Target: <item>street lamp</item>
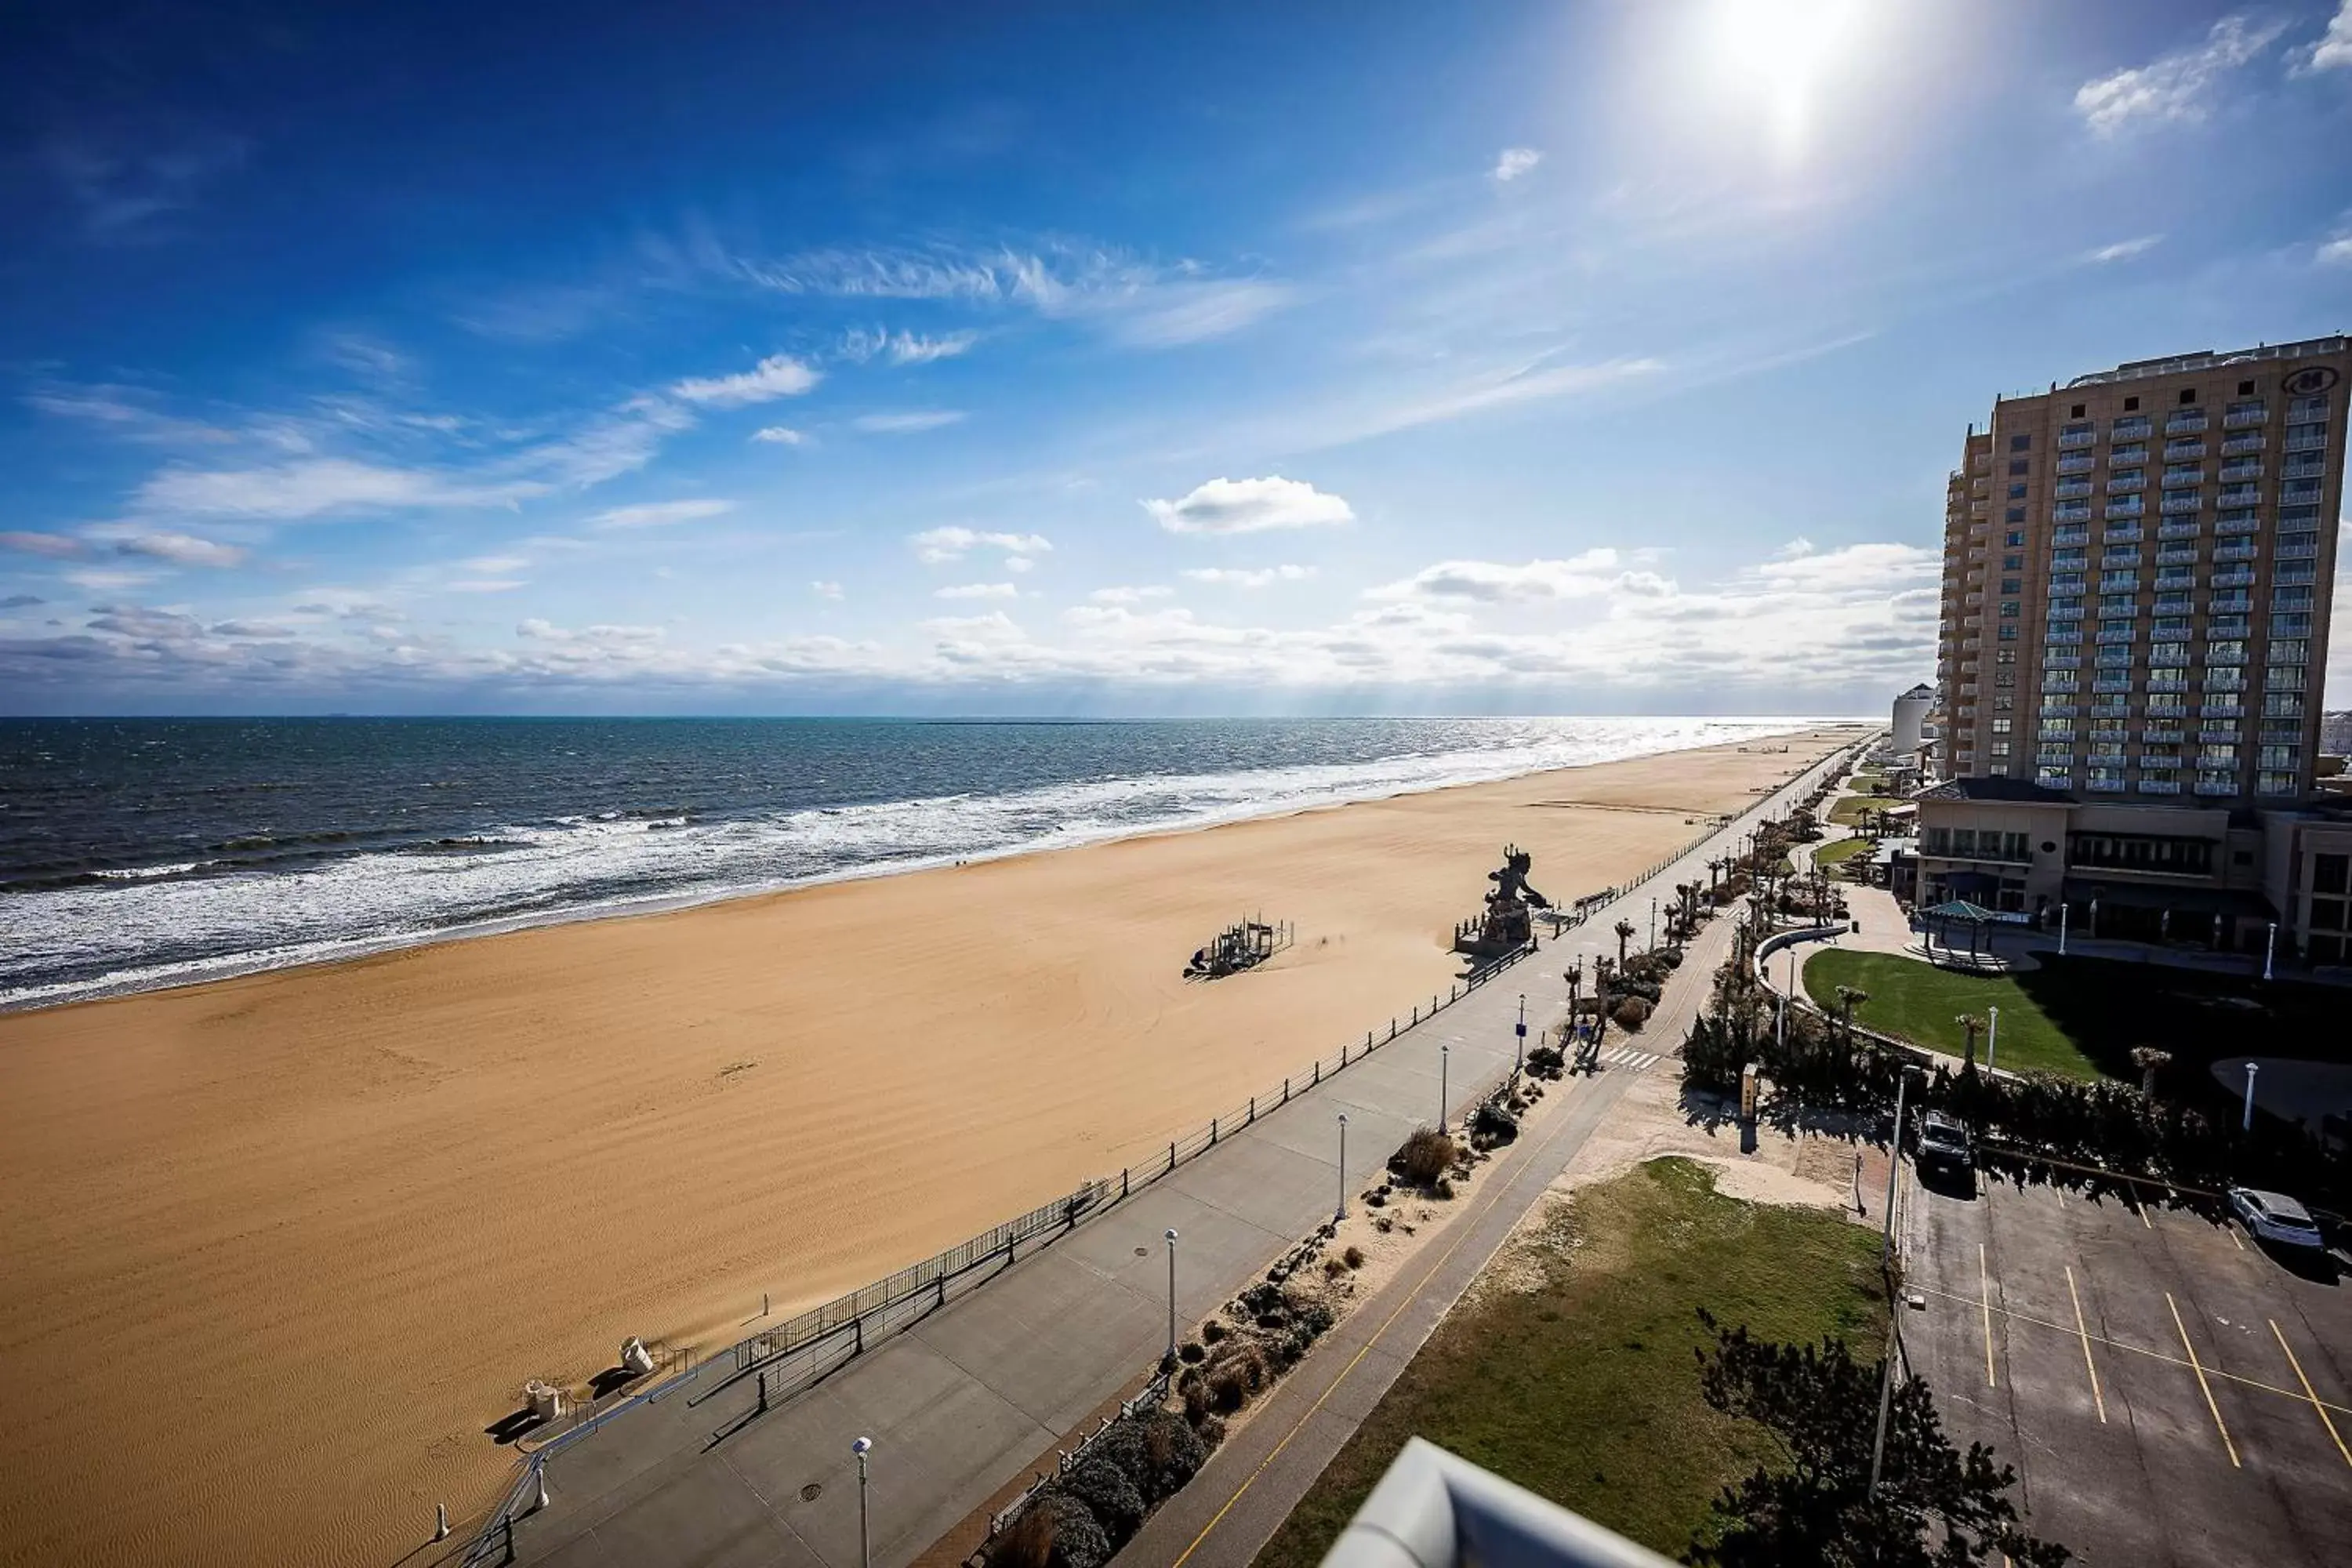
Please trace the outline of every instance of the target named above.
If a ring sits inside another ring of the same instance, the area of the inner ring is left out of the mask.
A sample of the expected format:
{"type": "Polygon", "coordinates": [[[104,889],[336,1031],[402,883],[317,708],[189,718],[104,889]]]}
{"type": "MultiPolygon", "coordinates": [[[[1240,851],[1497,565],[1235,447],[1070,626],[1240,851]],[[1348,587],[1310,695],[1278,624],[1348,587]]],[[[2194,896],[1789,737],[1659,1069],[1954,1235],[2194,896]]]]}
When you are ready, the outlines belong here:
{"type": "Polygon", "coordinates": [[[861,1436],[851,1445],[857,1460],[859,1489],[860,1563],[862,1568],[870,1568],[870,1525],[867,1457],[873,1447],[872,1438],[861,1436]]]}
{"type": "Polygon", "coordinates": [[[1997,1049],[1999,1010],[1997,1005],[1988,1007],[1989,1020],[1987,1069],[1989,1073],[1994,1069],[1997,1049]]]}
{"type": "Polygon", "coordinates": [[[2267,929],[2263,977],[2266,982],[2273,980],[2275,940],[2277,925],[2275,921],[2268,923],[2267,929]]]}
{"type": "Polygon", "coordinates": [[[1525,1042],[1527,1034],[1526,1015],[1526,998],[1524,993],[1518,995],[1518,1013],[1515,1034],[1516,1037],[1514,1075],[1517,1074],[1523,1068],[1525,1042]]]}
{"type": "Polygon", "coordinates": [[[1171,1372],[1176,1363],[1176,1252],[1179,1232],[1172,1226],[1164,1231],[1168,1262],[1169,1287],[1168,1306],[1168,1341],[1165,1364],[1171,1372]]]}
{"type": "Polygon", "coordinates": [[[2071,905],[2065,901],[2062,892],[2060,937],[2058,951],[2061,957],[2066,954],[2069,919],[2071,905]]]}
{"type": "Polygon", "coordinates": [[[2242,1127],[2242,1131],[2251,1131],[2254,1107],[2254,1085],[2260,1064],[2251,1060],[2246,1063],[2246,1087],[2242,1127]]]}
{"type": "Polygon", "coordinates": [[[1345,1192],[1347,1184],[1346,1170],[1346,1137],[1348,1120],[1346,1113],[1342,1112],[1338,1115],[1339,1142],[1339,1173],[1338,1199],[1334,1220],[1345,1220],[1347,1213],[1345,1192]]]}
{"type": "Polygon", "coordinates": [[[1441,1042],[1441,1089],[1438,1131],[1442,1135],[1447,1129],[1448,1094],[1447,1087],[1450,1060],[1450,1042],[1441,1042]]]}

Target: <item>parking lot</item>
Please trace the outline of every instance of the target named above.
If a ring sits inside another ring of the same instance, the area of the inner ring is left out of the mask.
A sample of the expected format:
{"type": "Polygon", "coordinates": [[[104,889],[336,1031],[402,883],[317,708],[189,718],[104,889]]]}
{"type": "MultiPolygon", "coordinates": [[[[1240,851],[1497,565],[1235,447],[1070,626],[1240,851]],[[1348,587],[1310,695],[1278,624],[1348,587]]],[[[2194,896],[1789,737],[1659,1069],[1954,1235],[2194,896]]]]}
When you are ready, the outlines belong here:
{"type": "Polygon", "coordinates": [[[1984,1440],[2021,1478],[2015,1496],[2034,1533],[2064,1544],[2092,1564],[2352,1564],[2352,1287],[2333,1267],[2292,1268],[2243,1234],[2151,1187],[2097,1195],[1981,1173],[1975,1179],[1907,1184],[1904,1235],[1907,1286],[1925,1304],[1900,1316],[1910,1366],[1928,1378],[1955,1441],[1984,1440]]]}

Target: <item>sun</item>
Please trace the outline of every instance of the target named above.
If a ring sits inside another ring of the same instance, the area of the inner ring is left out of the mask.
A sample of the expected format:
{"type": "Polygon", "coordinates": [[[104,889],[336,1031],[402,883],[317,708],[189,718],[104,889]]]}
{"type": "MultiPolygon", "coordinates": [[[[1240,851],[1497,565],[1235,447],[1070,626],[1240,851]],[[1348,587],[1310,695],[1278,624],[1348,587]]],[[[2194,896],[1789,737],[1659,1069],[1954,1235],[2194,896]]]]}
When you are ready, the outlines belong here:
{"type": "Polygon", "coordinates": [[[1706,17],[1706,47],[1717,75],[1728,85],[1744,88],[1761,104],[1769,126],[1774,151],[1784,161],[1797,161],[1806,153],[1823,96],[1836,89],[1842,72],[1851,65],[1861,5],[1855,0],[1717,0],[1706,17]]]}

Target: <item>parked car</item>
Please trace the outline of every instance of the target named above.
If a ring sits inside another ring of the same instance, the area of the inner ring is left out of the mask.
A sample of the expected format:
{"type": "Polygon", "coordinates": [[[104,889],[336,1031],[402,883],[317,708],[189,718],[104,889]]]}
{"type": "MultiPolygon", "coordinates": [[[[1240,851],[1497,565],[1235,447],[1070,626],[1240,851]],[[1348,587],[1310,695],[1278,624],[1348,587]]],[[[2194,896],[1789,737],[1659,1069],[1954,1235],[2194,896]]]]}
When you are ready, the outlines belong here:
{"type": "Polygon", "coordinates": [[[1973,1169],[1973,1148],[1969,1133],[1963,1124],[1942,1112],[1930,1110],[1920,1116],[1914,1161],[1923,1173],[1938,1169],[1964,1174],[1973,1169]]]}
{"type": "Polygon", "coordinates": [[[2227,1194],[2230,1205],[2245,1227],[2259,1239],[2294,1247],[2324,1248],[2325,1241],[2318,1224],[2309,1211],[2298,1201],[2279,1193],[2233,1186],[2227,1194]]]}

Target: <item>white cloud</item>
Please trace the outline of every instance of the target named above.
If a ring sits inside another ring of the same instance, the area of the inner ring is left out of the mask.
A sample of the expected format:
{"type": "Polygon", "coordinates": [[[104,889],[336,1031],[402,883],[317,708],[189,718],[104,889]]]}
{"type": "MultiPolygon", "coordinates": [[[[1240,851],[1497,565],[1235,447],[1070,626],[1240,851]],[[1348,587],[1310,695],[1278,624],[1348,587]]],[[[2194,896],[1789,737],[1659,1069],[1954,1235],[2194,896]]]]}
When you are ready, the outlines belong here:
{"type": "Polygon", "coordinates": [[[1003,562],[1003,570],[1015,574],[1025,574],[1034,571],[1035,563],[1034,559],[1020,555],[1008,555],[1003,562]]]}
{"type": "Polygon", "coordinates": [[[800,430],[782,426],[772,426],[761,428],[753,433],[750,439],[756,442],[797,447],[806,444],[809,437],[800,430]]]}
{"type": "Polygon", "coordinates": [[[1594,597],[1620,591],[1630,582],[1638,592],[1664,581],[1650,574],[1622,571],[1620,552],[1602,546],[1567,559],[1536,559],[1518,565],[1463,559],[1443,562],[1422,570],[1412,577],[1367,591],[1366,598],[1382,601],[1422,600],[1463,600],[1488,604],[1520,604],[1594,597]]]}
{"type": "Polygon", "coordinates": [[[1141,348],[1182,345],[1232,333],[1293,301],[1296,289],[1260,278],[1217,278],[1197,262],[1156,263],[1108,247],[1056,245],[1028,251],[1004,247],[992,251],[874,249],[810,251],[776,263],[739,261],[737,271],[762,286],[792,293],[856,299],[956,300],[979,304],[1026,308],[1047,319],[1090,323],[1116,341],[1141,348]]]}
{"type": "Polygon", "coordinates": [[[592,645],[606,647],[639,647],[661,642],[667,634],[658,626],[615,624],[598,624],[577,629],[562,628],[541,618],[527,618],[517,625],[516,636],[528,640],[567,645],[592,645]]]}
{"type": "Polygon", "coordinates": [[[78,558],[87,553],[87,548],[81,541],[67,535],[23,531],[0,531],[0,548],[52,559],[78,558]]]}
{"type": "Polygon", "coordinates": [[[1095,589],[1088,595],[1089,600],[1097,605],[1127,605],[1171,595],[1174,590],[1168,585],[1114,585],[1095,589]]]}
{"type": "Polygon", "coordinates": [[[1167,531],[1179,533],[1234,534],[1274,530],[1339,525],[1354,521],[1353,511],[1345,499],[1319,491],[1310,483],[1272,476],[1237,480],[1221,478],[1207,481],[1179,500],[1146,500],[1139,503],[1167,531]]]}
{"type": "Polygon", "coordinates": [[[979,548],[1001,550],[1014,557],[1051,552],[1053,546],[1044,535],[976,531],[960,526],[947,526],[926,531],[908,537],[921,561],[934,565],[961,560],[970,551],[979,548]]]}
{"type": "Polygon", "coordinates": [[[247,559],[247,550],[177,531],[142,531],[127,533],[113,540],[113,547],[118,553],[171,561],[177,564],[221,568],[235,567],[247,559]]]}
{"type": "Polygon", "coordinates": [[[806,393],[822,380],[820,373],[792,356],[780,354],[761,359],[751,372],[709,378],[687,378],[671,386],[672,395],[688,402],[725,408],[760,403],[806,393]]]}
{"type": "Polygon", "coordinates": [[[732,500],[715,499],[696,499],[617,507],[595,514],[586,521],[599,530],[621,530],[671,526],[725,514],[734,509],[732,500]]]}
{"type": "Polygon", "coordinates": [[[1435,423],[1517,404],[1578,395],[1646,377],[1664,368],[1656,358],[1639,357],[1589,363],[1549,365],[1542,360],[1472,378],[1445,392],[1389,409],[1352,432],[1350,439],[1435,423]]]}
{"type": "Polygon", "coordinates": [[[976,583],[941,587],[935,590],[934,597],[950,600],[1012,599],[1018,597],[1019,591],[1016,585],[1009,582],[996,583],[976,583]]]}
{"type": "Polygon", "coordinates": [[[1539,150],[1524,147],[1511,147],[1502,151],[1490,176],[1499,182],[1510,182],[1530,173],[1541,161],[1543,155],[1539,150]]]}
{"type": "Polygon", "coordinates": [[[2315,261],[2323,266],[2352,265],[2352,232],[2333,237],[2318,246],[2315,252],[2315,261]]]}
{"type": "Polygon", "coordinates": [[[2352,0],[2342,0],[2322,39],[2297,52],[2293,69],[2298,74],[2334,68],[2352,68],[2352,0]]]}
{"type": "Polygon", "coordinates": [[[391,468],[339,458],[320,458],[267,467],[227,470],[202,470],[181,467],[169,468],[145,480],[133,496],[136,510],[149,513],[192,513],[291,521],[344,512],[428,507],[499,507],[546,493],[551,487],[539,481],[472,479],[428,469],[391,468]]]}
{"type": "Polygon", "coordinates": [[[2135,237],[2099,247],[2088,253],[2086,259],[2093,264],[2105,264],[2137,258],[2158,245],[2165,237],[2159,234],[2153,234],[2135,237]]]}
{"type": "Polygon", "coordinates": [[[853,426],[861,432],[872,434],[908,434],[923,432],[960,423],[968,416],[964,412],[952,410],[919,410],[864,416],[852,420],[853,426]]]}
{"type": "Polygon", "coordinates": [[[845,592],[842,584],[836,581],[814,580],[810,585],[813,592],[819,597],[829,601],[839,602],[845,598],[845,592]]]}
{"type": "Polygon", "coordinates": [[[509,592],[528,585],[528,580],[514,578],[471,578],[454,580],[446,584],[449,591],[472,595],[483,595],[509,592]]]}
{"type": "Polygon", "coordinates": [[[979,333],[969,330],[934,337],[908,331],[893,333],[886,330],[858,328],[845,333],[839,352],[842,357],[860,363],[878,358],[898,366],[923,364],[962,355],[979,342],[979,333]]]}
{"type": "Polygon", "coordinates": [[[1315,575],[1314,567],[1297,564],[1284,564],[1262,569],[1202,568],[1183,570],[1181,574],[1186,579],[1206,584],[1257,589],[1277,582],[1303,581],[1315,575]]]}
{"type": "Polygon", "coordinates": [[[1775,558],[1785,560],[1802,558],[1815,553],[1817,548],[1809,538],[1800,535],[1792,539],[1775,552],[1775,558]]]}
{"type": "Polygon", "coordinates": [[[2261,56],[2286,27],[2280,20],[2253,21],[2235,14],[2215,23],[2200,45],[2084,83],[2074,94],[2074,106],[2094,133],[2111,137],[2139,122],[2194,122],[2205,119],[2210,99],[2223,76],[2261,56]]]}
{"type": "Polygon", "coordinates": [[[492,555],[468,559],[459,563],[462,569],[478,576],[504,576],[526,568],[530,564],[529,558],[516,555],[492,555]]]}

